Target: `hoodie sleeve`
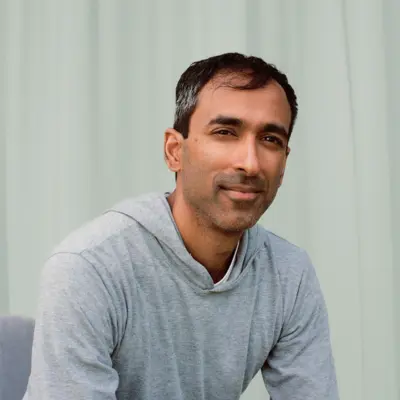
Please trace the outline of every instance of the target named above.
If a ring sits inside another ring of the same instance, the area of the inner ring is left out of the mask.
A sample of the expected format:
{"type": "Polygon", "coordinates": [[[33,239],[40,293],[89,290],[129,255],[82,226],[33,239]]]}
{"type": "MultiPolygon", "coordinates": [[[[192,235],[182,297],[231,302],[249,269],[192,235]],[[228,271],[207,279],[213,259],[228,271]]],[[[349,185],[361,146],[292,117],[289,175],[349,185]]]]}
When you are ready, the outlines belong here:
{"type": "Polygon", "coordinates": [[[69,400],[74,399],[97,400],[115,400],[118,383],[118,375],[112,366],[111,355],[117,343],[115,328],[118,324],[114,305],[112,287],[107,287],[96,269],[79,254],[62,253],[52,256],[46,264],[42,273],[38,313],[36,321],[32,354],[32,365],[31,374],[24,400],[69,400]]]}
{"type": "Polygon", "coordinates": [[[334,363],[331,347],[328,317],[325,303],[315,271],[307,254],[302,251],[299,264],[290,266],[303,271],[299,278],[287,277],[283,293],[285,298],[283,302],[284,318],[282,330],[278,341],[272,350],[262,371],[264,382],[271,396],[271,400],[339,400],[334,363]]]}

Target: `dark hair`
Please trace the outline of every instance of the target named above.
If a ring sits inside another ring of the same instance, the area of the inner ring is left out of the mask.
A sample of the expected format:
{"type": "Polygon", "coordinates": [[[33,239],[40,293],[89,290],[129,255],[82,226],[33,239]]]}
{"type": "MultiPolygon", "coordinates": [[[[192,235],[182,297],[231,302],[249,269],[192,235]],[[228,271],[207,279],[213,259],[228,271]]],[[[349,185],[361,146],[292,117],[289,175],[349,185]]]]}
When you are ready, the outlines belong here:
{"type": "Polygon", "coordinates": [[[276,81],[284,90],[291,109],[292,117],[289,132],[289,137],[293,129],[296,119],[298,111],[297,100],[295,92],[289,83],[287,77],[274,66],[257,57],[247,56],[237,53],[226,53],[192,63],[181,76],[176,87],[176,109],[175,114],[174,129],[181,133],[185,139],[188,137],[190,119],[196,107],[199,93],[204,86],[212,79],[217,76],[232,75],[232,77],[244,76],[249,79],[246,84],[240,83],[239,85],[237,80],[232,80],[228,82],[228,86],[240,90],[251,90],[264,87],[272,80],[276,81]]]}

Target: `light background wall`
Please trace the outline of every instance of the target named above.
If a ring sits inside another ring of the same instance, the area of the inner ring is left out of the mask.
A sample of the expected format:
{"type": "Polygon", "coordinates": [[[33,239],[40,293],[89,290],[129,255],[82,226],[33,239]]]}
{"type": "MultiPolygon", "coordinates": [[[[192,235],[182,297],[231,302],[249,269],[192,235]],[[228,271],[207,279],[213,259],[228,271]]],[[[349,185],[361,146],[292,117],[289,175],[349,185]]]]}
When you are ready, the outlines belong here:
{"type": "MultiPolygon", "coordinates": [[[[163,161],[162,141],[164,128],[172,125],[174,106],[174,87],[179,76],[191,61],[226,51],[239,51],[264,57],[287,73],[299,95],[300,117],[295,130],[285,183],[275,203],[261,221],[267,228],[307,249],[315,264],[328,304],[341,396],[344,400],[400,400],[397,379],[399,372],[400,348],[396,340],[400,329],[398,284],[400,276],[399,270],[400,176],[400,163],[396,154],[400,146],[399,92],[400,88],[400,3],[396,0],[303,0],[150,0],[146,1],[44,0],[0,0],[0,313],[35,315],[39,274],[46,255],[66,234],[120,199],[153,190],[171,190],[174,182],[163,161]]],[[[254,400],[266,398],[261,381],[259,377],[243,397],[254,400]]]]}

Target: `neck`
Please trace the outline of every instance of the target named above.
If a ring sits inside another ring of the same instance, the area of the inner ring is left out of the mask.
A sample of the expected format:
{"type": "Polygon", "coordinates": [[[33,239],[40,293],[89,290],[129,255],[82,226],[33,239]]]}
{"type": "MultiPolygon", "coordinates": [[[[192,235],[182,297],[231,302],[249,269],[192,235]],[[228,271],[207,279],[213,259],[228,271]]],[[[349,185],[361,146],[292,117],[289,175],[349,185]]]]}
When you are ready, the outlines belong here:
{"type": "Polygon", "coordinates": [[[214,229],[203,222],[197,214],[191,210],[182,197],[173,192],[168,198],[174,219],[187,249],[193,258],[205,267],[215,283],[222,279],[228,269],[237,245],[242,235],[240,232],[231,234],[214,229]]]}

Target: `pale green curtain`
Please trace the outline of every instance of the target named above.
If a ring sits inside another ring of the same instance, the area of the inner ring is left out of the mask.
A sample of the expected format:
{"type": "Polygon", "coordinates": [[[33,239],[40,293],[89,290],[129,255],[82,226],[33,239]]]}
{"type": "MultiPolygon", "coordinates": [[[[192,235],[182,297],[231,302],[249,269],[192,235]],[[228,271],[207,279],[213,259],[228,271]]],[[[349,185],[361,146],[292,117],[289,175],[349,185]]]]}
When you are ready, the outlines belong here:
{"type": "MultiPolygon", "coordinates": [[[[400,220],[400,163],[395,154],[400,146],[399,94],[400,90],[400,3],[396,0],[303,0],[144,0],[140,1],[36,0],[0,0],[0,312],[35,315],[39,273],[46,255],[67,233],[122,198],[153,190],[162,191],[173,188],[174,180],[164,164],[162,146],[164,128],[173,125],[174,87],[179,76],[191,61],[226,51],[238,51],[261,56],[286,72],[298,92],[300,108],[299,121],[294,133],[286,180],[275,203],[262,220],[265,226],[308,250],[315,264],[329,308],[333,343],[341,395],[343,400],[400,400],[397,379],[399,374],[400,348],[396,340],[400,329],[398,284],[400,280],[399,232],[400,220]]],[[[254,400],[267,398],[259,376],[243,397],[254,400]]]]}

